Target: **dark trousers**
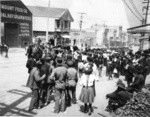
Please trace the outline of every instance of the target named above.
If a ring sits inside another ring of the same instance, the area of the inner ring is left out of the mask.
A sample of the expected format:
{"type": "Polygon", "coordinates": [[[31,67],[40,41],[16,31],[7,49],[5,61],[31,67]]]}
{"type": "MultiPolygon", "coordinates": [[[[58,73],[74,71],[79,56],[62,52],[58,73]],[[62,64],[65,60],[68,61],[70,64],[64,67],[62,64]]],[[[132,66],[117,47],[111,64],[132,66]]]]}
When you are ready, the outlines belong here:
{"type": "Polygon", "coordinates": [[[137,87],[130,86],[125,89],[130,93],[137,92],[138,92],[141,90],[136,88],[137,87]]]}
{"type": "Polygon", "coordinates": [[[128,88],[131,82],[132,83],[133,78],[131,77],[126,76],[125,78],[127,82],[128,88]]]}
{"type": "Polygon", "coordinates": [[[72,103],[76,103],[76,87],[70,87],[68,88],[69,94],[71,98],[72,103]]]}
{"type": "Polygon", "coordinates": [[[66,108],[65,103],[65,90],[59,90],[61,89],[57,90],[59,89],[55,89],[55,112],[58,113],[61,111],[62,112],[64,112],[66,108]]]}
{"type": "Polygon", "coordinates": [[[111,99],[109,99],[108,106],[108,107],[111,111],[115,111],[119,108],[125,105],[125,103],[122,103],[117,100],[111,99]]]}
{"type": "Polygon", "coordinates": [[[54,85],[53,84],[49,84],[47,91],[46,102],[49,103],[50,103],[52,94],[54,90],[54,85]]]}
{"type": "Polygon", "coordinates": [[[46,83],[44,84],[42,84],[40,88],[40,97],[39,106],[42,107],[44,106],[46,102],[47,94],[48,84],[46,83]]]}
{"type": "Polygon", "coordinates": [[[32,96],[29,108],[30,109],[38,108],[39,102],[39,90],[37,89],[33,90],[32,91],[32,96]]]}

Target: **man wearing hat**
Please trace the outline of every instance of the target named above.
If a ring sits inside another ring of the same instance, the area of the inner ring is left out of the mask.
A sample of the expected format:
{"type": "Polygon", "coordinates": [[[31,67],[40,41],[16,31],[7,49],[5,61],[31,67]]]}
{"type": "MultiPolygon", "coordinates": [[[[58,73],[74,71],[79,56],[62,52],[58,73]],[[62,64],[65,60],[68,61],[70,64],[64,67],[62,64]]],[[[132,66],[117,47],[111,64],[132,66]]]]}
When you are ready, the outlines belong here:
{"type": "Polygon", "coordinates": [[[46,74],[46,78],[45,79],[41,81],[40,90],[40,107],[44,107],[42,106],[46,105],[47,94],[48,92],[47,93],[49,84],[48,81],[48,77],[50,74],[50,65],[47,63],[45,58],[41,58],[40,60],[42,64],[40,72],[41,77],[43,74],[46,74]]]}
{"type": "Polygon", "coordinates": [[[55,108],[54,113],[64,112],[66,108],[65,105],[65,92],[66,88],[67,76],[67,68],[62,65],[63,63],[63,59],[61,58],[57,58],[56,60],[57,68],[55,68],[49,78],[49,79],[54,81],[55,83],[55,108]]]}
{"type": "Polygon", "coordinates": [[[122,82],[123,81],[119,79],[117,83],[117,87],[116,91],[115,91],[112,93],[106,95],[106,98],[109,98],[108,105],[106,108],[106,111],[111,111],[109,112],[114,111],[112,112],[116,111],[116,109],[121,107],[125,105],[130,98],[130,94],[126,91],[125,86],[126,85],[122,82]]]}
{"type": "MultiPolygon", "coordinates": [[[[47,86],[48,84],[47,90],[46,103],[47,106],[49,104],[51,100],[51,96],[53,92],[54,86],[54,82],[53,82],[48,79],[47,80],[47,86]]],[[[49,76],[47,77],[49,77],[54,69],[53,60],[51,57],[46,57],[45,60],[46,62],[49,66],[49,76]]]]}
{"type": "Polygon", "coordinates": [[[131,61],[128,61],[128,62],[125,67],[125,78],[127,82],[128,87],[131,82],[132,84],[133,76],[134,78],[133,73],[134,69],[133,65],[131,61]]]}
{"type": "Polygon", "coordinates": [[[128,86],[127,91],[131,93],[135,92],[133,91],[137,92],[141,90],[143,86],[144,82],[144,76],[142,74],[142,70],[140,66],[136,66],[135,70],[134,68],[134,73],[133,73],[135,77],[134,78],[133,82],[128,86]]]}
{"type": "Polygon", "coordinates": [[[78,79],[78,74],[76,68],[75,70],[75,65],[73,61],[72,60],[68,60],[67,62],[68,68],[67,72],[68,82],[68,89],[71,99],[72,103],[75,104],[76,102],[76,86],[78,79]]]}
{"type": "Polygon", "coordinates": [[[35,68],[34,66],[30,73],[26,86],[30,88],[32,91],[32,96],[29,108],[29,111],[31,111],[36,108],[38,108],[39,104],[39,97],[40,99],[39,95],[40,83],[39,81],[43,80],[46,76],[46,74],[42,74],[44,75],[40,76],[40,70],[42,63],[39,61],[37,61],[35,65],[35,68]]]}

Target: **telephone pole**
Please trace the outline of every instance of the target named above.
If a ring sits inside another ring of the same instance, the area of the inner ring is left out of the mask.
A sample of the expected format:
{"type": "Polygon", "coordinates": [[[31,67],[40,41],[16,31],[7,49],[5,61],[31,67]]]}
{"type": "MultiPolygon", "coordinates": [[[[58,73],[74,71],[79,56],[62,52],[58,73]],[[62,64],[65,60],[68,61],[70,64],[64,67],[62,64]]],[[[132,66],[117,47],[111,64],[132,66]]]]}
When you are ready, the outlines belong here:
{"type": "Polygon", "coordinates": [[[79,43],[79,47],[82,48],[81,43],[81,35],[82,29],[83,19],[83,15],[87,13],[79,13],[80,15],[80,21],[79,25],[80,31],[79,43]]]}
{"type": "Polygon", "coordinates": [[[145,24],[147,24],[147,20],[149,8],[149,0],[147,2],[146,14],[145,19],[145,24]]]}
{"type": "Polygon", "coordinates": [[[1,36],[2,38],[1,29],[1,0],[0,1],[0,45],[1,43],[1,36]]]}
{"type": "Polygon", "coordinates": [[[143,3],[147,3],[146,12],[145,16],[145,20],[144,24],[146,25],[147,24],[147,20],[149,8],[150,7],[149,4],[150,0],[148,0],[145,2],[143,3]]]}
{"type": "Polygon", "coordinates": [[[79,13],[80,15],[80,22],[79,27],[80,25],[80,32],[82,29],[83,17],[84,14],[87,14],[85,13],[79,13]]]}

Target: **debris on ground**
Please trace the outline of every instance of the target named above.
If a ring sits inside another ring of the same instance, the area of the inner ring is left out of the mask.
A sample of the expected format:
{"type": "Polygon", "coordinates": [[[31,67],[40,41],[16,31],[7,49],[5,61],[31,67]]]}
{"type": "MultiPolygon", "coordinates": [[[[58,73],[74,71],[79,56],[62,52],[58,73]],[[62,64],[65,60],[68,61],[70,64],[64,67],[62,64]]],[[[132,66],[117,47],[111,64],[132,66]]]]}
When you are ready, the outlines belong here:
{"type": "Polygon", "coordinates": [[[115,113],[117,115],[121,117],[150,117],[150,92],[149,88],[150,90],[150,85],[146,85],[146,88],[143,88],[142,91],[139,92],[133,95],[132,99],[126,103],[126,105],[118,109],[117,110],[115,113]]]}

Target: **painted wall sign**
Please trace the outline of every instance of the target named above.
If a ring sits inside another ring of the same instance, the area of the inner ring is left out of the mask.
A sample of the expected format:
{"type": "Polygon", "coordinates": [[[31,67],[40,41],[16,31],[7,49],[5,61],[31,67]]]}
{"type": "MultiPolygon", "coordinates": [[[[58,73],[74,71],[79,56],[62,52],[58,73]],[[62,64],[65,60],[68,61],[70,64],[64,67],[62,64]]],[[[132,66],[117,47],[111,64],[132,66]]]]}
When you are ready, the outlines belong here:
{"type": "Polygon", "coordinates": [[[20,32],[19,36],[26,37],[30,36],[30,27],[29,23],[20,23],[20,32]]]}
{"type": "Polygon", "coordinates": [[[2,22],[11,22],[15,23],[22,22],[32,22],[32,14],[27,8],[21,1],[12,1],[14,2],[10,1],[1,1],[1,8],[0,6],[1,12],[2,22]]]}

